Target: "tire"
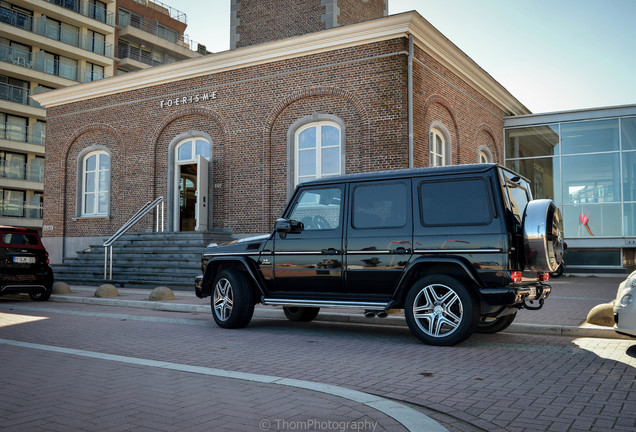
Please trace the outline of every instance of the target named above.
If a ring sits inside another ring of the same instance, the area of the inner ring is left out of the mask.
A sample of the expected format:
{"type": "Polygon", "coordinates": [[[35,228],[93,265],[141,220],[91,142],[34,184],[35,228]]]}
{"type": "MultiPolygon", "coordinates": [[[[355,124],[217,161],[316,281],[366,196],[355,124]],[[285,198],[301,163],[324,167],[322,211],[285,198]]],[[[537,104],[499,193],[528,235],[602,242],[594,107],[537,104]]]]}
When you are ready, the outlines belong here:
{"type": "Polygon", "coordinates": [[[496,333],[502,331],[510,326],[516,317],[516,311],[514,314],[508,315],[490,320],[488,321],[480,320],[475,331],[477,333],[487,334],[491,334],[496,333]]]}
{"type": "Polygon", "coordinates": [[[50,299],[52,292],[53,291],[48,289],[42,292],[33,293],[29,293],[29,296],[32,300],[37,301],[46,301],[50,299]]]}
{"type": "Polygon", "coordinates": [[[213,291],[211,298],[211,306],[213,318],[219,327],[231,329],[244,327],[250,323],[254,310],[254,293],[245,275],[241,271],[231,269],[220,272],[214,280],[213,291]]]}
{"type": "Polygon", "coordinates": [[[283,310],[286,316],[290,321],[299,322],[310,322],[316,318],[321,308],[313,307],[283,307],[283,310]]]}
{"type": "Polygon", "coordinates": [[[452,277],[444,275],[432,275],[419,280],[411,288],[406,297],[404,310],[406,321],[412,333],[423,342],[430,345],[445,346],[455,345],[469,337],[476,328],[479,317],[479,306],[473,295],[468,288],[452,277]]]}
{"type": "Polygon", "coordinates": [[[525,209],[523,218],[524,250],[526,266],[531,271],[548,273],[555,272],[563,260],[563,251],[564,247],[563,236],[563,222],[560,210],[552,200],[540,199],[529,202],[525,209]]]}
{"type": "Polygon", "coordinates": [[[563,276],[565,268],[565,264],[562,262],[555,272],[550,273],[550,277],[555,279],[560,277],[563,276]]]}

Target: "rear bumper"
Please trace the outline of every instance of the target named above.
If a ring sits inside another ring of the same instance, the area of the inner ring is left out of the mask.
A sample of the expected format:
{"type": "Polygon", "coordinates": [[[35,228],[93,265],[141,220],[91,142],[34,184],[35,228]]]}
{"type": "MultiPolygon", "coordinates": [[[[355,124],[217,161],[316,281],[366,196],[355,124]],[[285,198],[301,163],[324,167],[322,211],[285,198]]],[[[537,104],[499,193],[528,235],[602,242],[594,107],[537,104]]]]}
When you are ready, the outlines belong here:
{"type": "Polygon", "coordinates": [[[523,305],[527,302],[542,301],[546,299],[552,291],[549,285],[537,282],[530,284],[510,285],[506,287],[481,289],[480,292],[484,300],[491,306],[504,306],[523,305]]]}

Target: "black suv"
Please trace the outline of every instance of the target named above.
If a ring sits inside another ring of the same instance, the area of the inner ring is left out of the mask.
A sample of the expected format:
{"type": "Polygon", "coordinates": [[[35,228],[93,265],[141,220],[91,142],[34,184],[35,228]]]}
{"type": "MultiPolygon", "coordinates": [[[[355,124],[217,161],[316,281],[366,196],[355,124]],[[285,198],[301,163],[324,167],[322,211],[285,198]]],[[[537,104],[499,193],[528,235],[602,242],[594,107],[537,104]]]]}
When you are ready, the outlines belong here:
{"type": "Polygon", "coordinates": [[[49,258],[37,231],[30,229],[16,227],[0,226],[0,295],[11,294],[28,294],[33,300],[44,301],[48,300],[52,294],[53,272],[49,264],[49,258]]]}
{"type": "Polygon", "coordinates": [[[196,278],[195,291],[199,298],[211,296],[212,313],[217,325],[226,328],[240,328],[250,323],[255,303],[282,306],[287,317],[293,321],[310,321],[316,317],[320,307],[357,307],[365,310],[366,315],[385,315],[389,309],[404,309],[405,318],[412,333],[425,343],[436,345],[454,345],[476,332],[493,333],[510,326],[520,308],[540,309],[551,288],[542,282],[562,262],[563,244],[561,212],[552,200],[533,200],[528,180],[496,164],[478,164],[367,173],[319,179],[299,185],[271,234],[207,247],[202,260],[203,275],[196,278]],[[523,277],[522,271],[532,271],[532,278],[523,277]]]}

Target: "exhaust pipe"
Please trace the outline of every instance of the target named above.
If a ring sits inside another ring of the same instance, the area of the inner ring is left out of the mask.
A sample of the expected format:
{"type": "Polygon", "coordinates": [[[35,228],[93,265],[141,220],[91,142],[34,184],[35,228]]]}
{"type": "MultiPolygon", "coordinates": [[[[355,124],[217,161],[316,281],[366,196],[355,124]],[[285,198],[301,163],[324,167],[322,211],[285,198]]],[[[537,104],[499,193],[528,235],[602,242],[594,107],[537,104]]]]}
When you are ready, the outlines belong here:
{"type": "Polygon", "coordinates": [[[365,310],[364,314],[365,318],[375,318],[373,317],[382,318],[386,318],[388,315],[386,311],[382,310],[378,311],[370,310],[365,310]]]}

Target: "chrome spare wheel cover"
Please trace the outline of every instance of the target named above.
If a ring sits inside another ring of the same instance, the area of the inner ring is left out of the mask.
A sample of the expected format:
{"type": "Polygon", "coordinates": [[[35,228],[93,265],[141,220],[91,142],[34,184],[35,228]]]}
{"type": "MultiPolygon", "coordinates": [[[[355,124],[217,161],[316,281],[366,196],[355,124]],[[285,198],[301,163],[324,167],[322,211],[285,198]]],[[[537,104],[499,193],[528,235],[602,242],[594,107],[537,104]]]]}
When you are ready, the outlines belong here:
{"type": "Polygon", "coordinates": [[[233,306],[233,292],[231,284],[229,280],[222,278],[216,284],[214,292],[214,311],[218,319],[222,321],[226,321],[230,317],[233,306]]]}
{"type": "Polygon", "coordinates": [[[423,288],[417,295],[413,304],[413,315],[418,326],[425,334],[434,337],[444,337],[450,335],[458,328],[461,323],[463,315],[463,306],[461,300],[455,291],[445,285],[437,284],[432,284],[423,288]]]}

